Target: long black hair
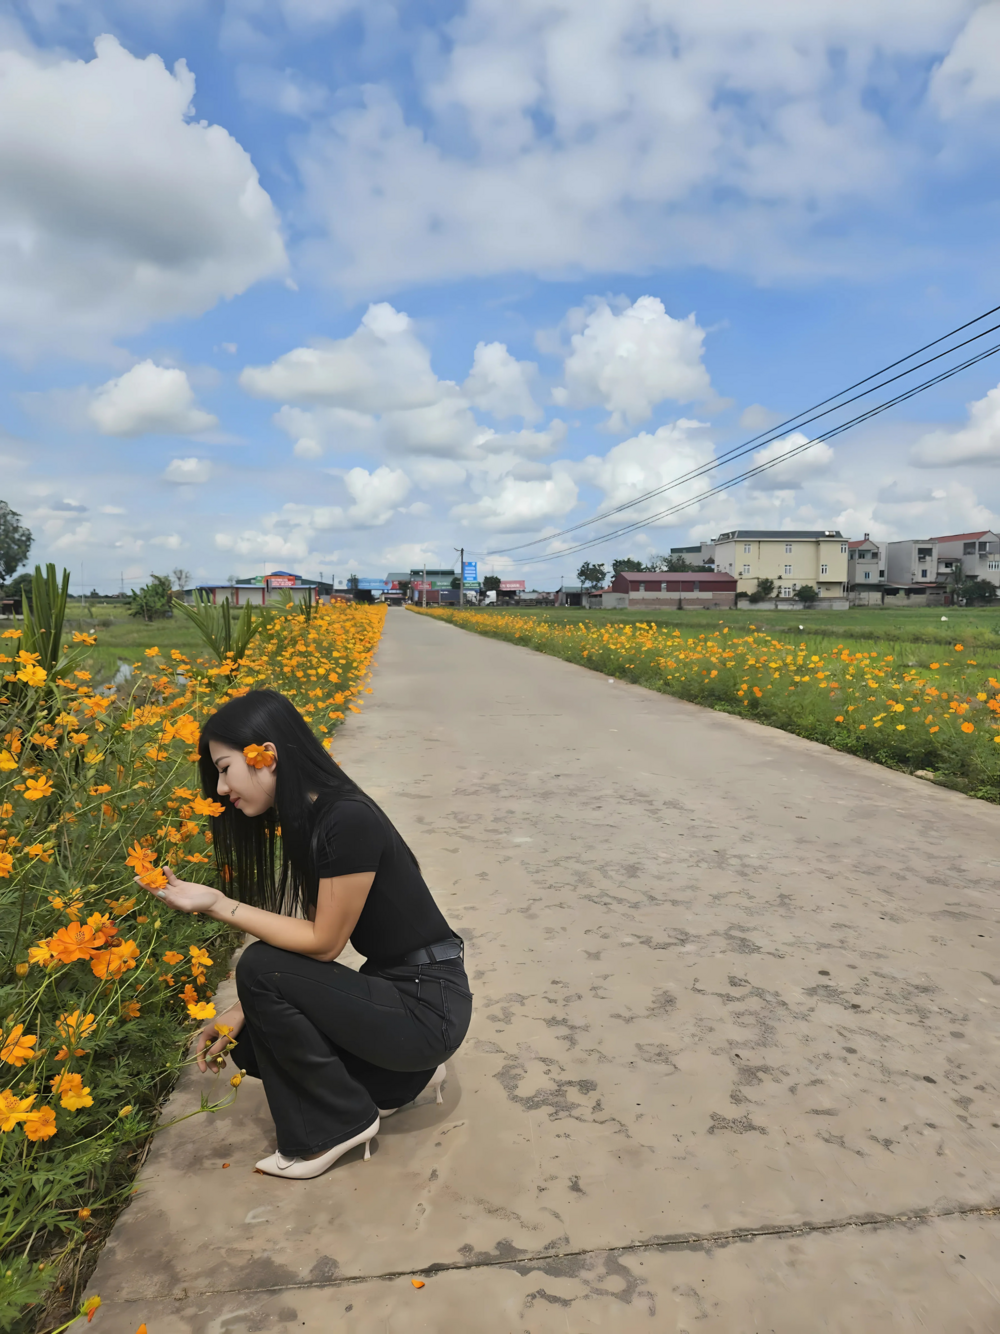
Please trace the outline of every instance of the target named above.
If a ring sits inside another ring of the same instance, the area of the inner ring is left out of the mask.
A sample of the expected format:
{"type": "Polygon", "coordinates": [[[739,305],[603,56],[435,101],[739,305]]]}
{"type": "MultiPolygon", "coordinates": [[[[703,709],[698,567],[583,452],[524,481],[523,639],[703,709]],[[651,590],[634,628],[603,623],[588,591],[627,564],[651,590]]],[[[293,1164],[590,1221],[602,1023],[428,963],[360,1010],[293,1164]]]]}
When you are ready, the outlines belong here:
{"type": "Polygon", "coordinates": [[[315,836],[319,803],[332,798],[351,796],[378,810],[371,798],[338,766],[291,702],[277,691],[262,688],[231,699],[205,721],[199,738],[199,760],[203,792],[211,799],[218,800],[218,772],[208,746],[213,739],[240,751],[252,744],[274,743],[278,757],[274,806],[259,816],[247,817],[226,801],[224,813],[212,818],[213,846],[224,891],[238,894],[242,901],[273,911],[292,914],[305,909],[316,899],[318,880],[315,867],[315,836]],[[282,857],[280,872],[274,872],[279,825],[282,857]]]}

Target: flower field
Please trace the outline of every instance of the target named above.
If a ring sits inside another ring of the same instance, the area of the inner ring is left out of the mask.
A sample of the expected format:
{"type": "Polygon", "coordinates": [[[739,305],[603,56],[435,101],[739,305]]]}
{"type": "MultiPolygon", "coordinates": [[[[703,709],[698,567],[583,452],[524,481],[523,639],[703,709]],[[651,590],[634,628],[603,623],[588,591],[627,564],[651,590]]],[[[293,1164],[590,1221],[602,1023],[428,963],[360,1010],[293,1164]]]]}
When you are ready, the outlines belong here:
{"type": "Polygon", "coordinates": [[[735,632],[726,627],[691,636],[667,625],[585,619],[566,622],[512,612],[430,609],[425,612],[466,629],[528,647],[699,704],[736,713],[905,771],[930,771],[938,781],[992,801],[1000,801],[1000,680],[959,642],[941,650],[940,657],[924,666],[897,659],[890,643],[867,647],[825,641],[810,646],[807,637],[779,638],[763,631],[735,632]]]}
{"type": "MultiPolygon", "coordinates": [[[[130,1190],[160,1106],[184,1061],[191,1032],[214,1014],[213,991],[226,974],[235,937],[211,920],[164,911],[133,882],[138,873],[151,888],[163,883],[166,864],[184,878],[213,882],[211,816],[222,808],[199,792],[195,748],[201,720],[224,700],[255,687],[273,687],[288,695],[319,733],[328,735],[360,701],[380,634],[384,608],[335,605],[270,613],[242,660],[202,661],[148,647],[125,696],[109,687],[94,690],[79,665],[94,636],[77,632],[74,644],[38,646],[38,636],[15,627],[0,633],[0,989],[0,1329],[45,1330],[74,1313],[97,1246],[130,1190]]],[[[226,1097],[202,1110],[224,1106],[237,1093],[226,1085],[226,1097]]]]}

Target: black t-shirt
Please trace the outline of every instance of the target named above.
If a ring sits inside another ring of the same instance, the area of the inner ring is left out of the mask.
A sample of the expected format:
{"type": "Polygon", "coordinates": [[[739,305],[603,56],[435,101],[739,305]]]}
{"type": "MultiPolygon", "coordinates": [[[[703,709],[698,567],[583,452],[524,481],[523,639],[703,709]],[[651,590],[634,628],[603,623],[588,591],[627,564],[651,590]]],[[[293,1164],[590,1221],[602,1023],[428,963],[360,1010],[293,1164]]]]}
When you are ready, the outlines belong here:
{"type": "Polygon", "coordinates": [[[385,815],[362,800],[351,796],[317,800],[314,848],[319,879],[373,870],[376,875],[351,938],[351,944],[361,954],[374,961],[394,959],[424,946],[447,939],[454,935],[435,902],[410,851],[385,815]]]}

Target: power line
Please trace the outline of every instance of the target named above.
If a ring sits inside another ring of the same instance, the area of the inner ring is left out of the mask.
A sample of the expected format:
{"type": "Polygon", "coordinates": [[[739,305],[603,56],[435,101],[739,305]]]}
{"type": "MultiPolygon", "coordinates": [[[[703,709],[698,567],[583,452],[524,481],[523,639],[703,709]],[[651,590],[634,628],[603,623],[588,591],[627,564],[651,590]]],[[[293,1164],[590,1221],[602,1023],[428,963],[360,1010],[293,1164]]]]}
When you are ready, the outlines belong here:
{"type": "MultiPolygon", "coordinates": [[[[764,446],[780,438],[789,428],[798,429],[843,408],[932,363],[955,352],[1000,328],[1000,324],[994,325],[951,347],[850,398],[845,396],[946,340],[1000,311],[1000,305],[969,321],[841,391],[798,413],[779,424],[725,451],[716,458],[634,498],[551,534],[490,552],[489,555],[506,554],[549,542],[632,508],[749,453],[752,449],[764,446]],[[836,405],[821,413],[817,410],[832,403],[836,405]]],[[[783,454],[780,461],[784,461],[788,454],[783,454]]]]}
{"type": "MultiPolygon", "coordinates": [[[[545,556],[527,556],[514,559],[516,564],[535,563],[547,563],[642,529],[664,518],[687,509],[736,485],[788,461],[819,443],[831,439],[969,368],[1000,351],[999,343],[961,363],[942,372],[874,407],[787,451],[778,457],[750,468],[721,483],[655,514],[545,556]]],[[[554,540],[558,533],[545,540],[554,540]]]]}

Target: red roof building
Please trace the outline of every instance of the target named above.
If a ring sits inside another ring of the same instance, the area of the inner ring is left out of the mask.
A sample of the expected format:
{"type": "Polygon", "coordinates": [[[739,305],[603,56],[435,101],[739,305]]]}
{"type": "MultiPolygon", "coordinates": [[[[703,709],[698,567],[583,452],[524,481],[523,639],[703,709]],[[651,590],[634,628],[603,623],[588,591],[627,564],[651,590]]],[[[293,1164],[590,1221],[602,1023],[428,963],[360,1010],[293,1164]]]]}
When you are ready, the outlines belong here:
{"type": "Polygon", "coordinates": [[[629,608],[684,607],[731,608],[736,606],[737,579],[731,574],[712,572],[622,572],[615,575],[610,586],[611,591],[627,594],[629,608]]]}

